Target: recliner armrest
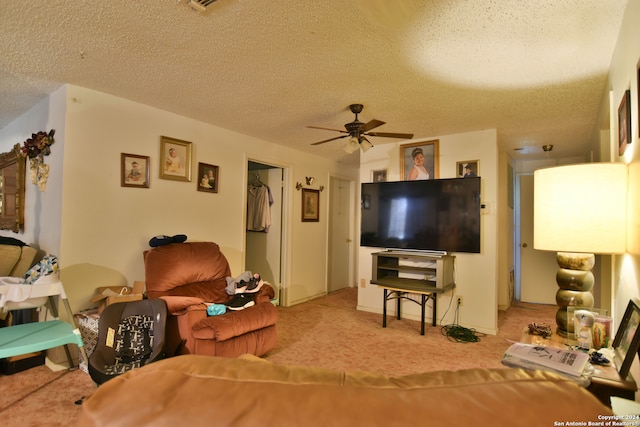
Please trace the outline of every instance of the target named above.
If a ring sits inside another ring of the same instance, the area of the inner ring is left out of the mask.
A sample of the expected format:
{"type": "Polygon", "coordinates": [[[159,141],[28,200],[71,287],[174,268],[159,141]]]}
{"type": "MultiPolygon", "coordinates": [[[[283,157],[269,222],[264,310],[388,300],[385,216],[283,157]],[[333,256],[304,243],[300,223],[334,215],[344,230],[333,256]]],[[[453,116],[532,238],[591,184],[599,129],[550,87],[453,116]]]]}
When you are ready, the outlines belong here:
{"type": "Polygon", "coordinates": [[[265,282],[258,292],[255,295],[254,300],[256,304],[268,302],[275,297],[275,292],[273,288],[269,283],[265,282]]]}
{"type": "Polygon", "coordinates": [[[163,296],[159,298],[166,302],[167,306],[167,310],[169,314],[174,315],[181,315],[186,313],[187,311],[196,310],[206,311],[207,307],[206,303],[203,299],[195,297],[175,296],[163,296]]]}
{"type": "Polygon", "coordinates": [[[222,341],[270,326],[275,325],[278,318],[278,312],[274,305],[269,302],[263,302],[242,310],[236,311],[228,311],[223,315],[207,317],[196,322],[192,328],[194,338],[198,339],[222,341]]]}

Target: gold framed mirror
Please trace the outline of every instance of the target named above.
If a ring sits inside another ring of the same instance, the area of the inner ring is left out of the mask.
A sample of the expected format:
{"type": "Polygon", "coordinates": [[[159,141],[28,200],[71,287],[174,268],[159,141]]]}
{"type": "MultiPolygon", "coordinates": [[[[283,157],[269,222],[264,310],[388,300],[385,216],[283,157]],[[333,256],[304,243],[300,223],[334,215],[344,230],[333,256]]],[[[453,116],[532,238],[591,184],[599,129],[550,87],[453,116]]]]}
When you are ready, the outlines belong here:
{"type": "Polygon", "coordinates": [[[20,144],[16,144],[12,151],[0,154],[0,229],[11,230],[17,233],[23,230],[24,226],[25,175],[26,165],[26,159],[21,152],[20,144]]]}

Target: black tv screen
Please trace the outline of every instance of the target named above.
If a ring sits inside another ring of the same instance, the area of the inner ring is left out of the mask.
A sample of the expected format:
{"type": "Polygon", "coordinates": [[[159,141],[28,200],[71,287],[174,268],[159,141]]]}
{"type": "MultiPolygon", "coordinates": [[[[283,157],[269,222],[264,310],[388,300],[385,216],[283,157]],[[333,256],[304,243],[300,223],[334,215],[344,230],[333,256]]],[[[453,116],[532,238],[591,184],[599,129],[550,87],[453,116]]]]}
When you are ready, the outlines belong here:
{"type": "Polygon", "coordinates": [[[480,190],[480,177],[430,180],[364,183],[361,187],[361,233],[360,246],[433,251],[480,253],[480,213],[481,209],[480,190]]]}

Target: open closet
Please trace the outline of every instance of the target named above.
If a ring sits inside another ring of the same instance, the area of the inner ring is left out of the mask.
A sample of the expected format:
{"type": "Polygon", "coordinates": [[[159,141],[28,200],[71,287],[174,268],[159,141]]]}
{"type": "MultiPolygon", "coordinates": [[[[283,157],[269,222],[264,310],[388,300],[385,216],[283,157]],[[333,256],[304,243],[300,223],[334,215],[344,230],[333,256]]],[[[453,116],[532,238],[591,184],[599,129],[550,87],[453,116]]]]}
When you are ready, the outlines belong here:
{"type": "Polygon", "coordinates": [[[245,269],[254,273],[259,273],[264,280],[270,283],[276,292],[276,299],[280,302],[280,292],[282,280],[283,205],[283,187],[284,169],[280,167],[249,160],[247,170],[247,222],[245,229],[245,269]]]}

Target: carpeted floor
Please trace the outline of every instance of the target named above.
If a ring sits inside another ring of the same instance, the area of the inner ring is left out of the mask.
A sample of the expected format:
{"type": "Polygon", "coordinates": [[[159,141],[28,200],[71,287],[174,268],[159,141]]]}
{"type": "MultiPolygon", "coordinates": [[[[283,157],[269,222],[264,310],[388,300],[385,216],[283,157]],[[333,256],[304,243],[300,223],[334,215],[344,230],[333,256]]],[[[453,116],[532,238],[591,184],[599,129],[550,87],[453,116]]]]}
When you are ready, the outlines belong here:
{"type": "MultiPolygon", "coordinates": [[[[523,329],[530,322],[555,323],[556,306],[516,303],[507,311],[499,314],[499,334],[483,336],[476,343],[460,343],[452,341],[442,333],[442,328],[427,325],[425,335],[421,337],[419,321],[399,320],[389,316],[386,330],[381,327],[382,315],[356,310],[357,288],[347,288],[308,302],[287,308],[279,307],[278,344],[265,358],[275,363],[313,366],[341,370],[363,370],[382,373],[392,376],[449,369],[453,370],[478,367],[503,368],[500,362],[502,354],[512,341],[519,340],[523,329]]],[[[94,386],[89,376],[80,370],[53,372],[43,365],[14,375],[0,377],[0,418],[3,426],[72,426],[82,406],[73,404],[76,400],[91,393],[94,386]]]]}
{"type": "Polygon", "coordinates": [[[342,370],[363,370],[392,375],[398,375],[439,370],[452,370],[478,367],[491,368],[503,368],[501,361],[502,354],[511,343],[520,339],[524,327],[530,322],[544,322],[554,325],[557,306],[515,303],[508,311],[499,314],[499,331],[497,335],[480,336],[478,342],[462,343],[450,340],[443,332],[441,326],[433,327],[427,323],[424,336],[420,335],[420,322],[404,319],[399,321],[388,315],[387,329],[381,327],[382,315],[355,310],[357,302],[357,290],[352,287],[303,304],[280,310],[280,318],[278,324],[278,346],[265,358],[276,363],[314,366],[342,370]]]}

